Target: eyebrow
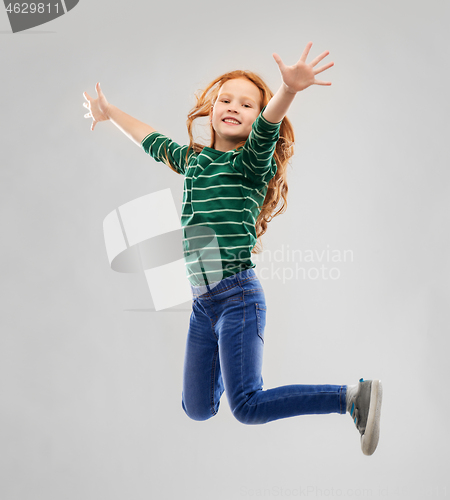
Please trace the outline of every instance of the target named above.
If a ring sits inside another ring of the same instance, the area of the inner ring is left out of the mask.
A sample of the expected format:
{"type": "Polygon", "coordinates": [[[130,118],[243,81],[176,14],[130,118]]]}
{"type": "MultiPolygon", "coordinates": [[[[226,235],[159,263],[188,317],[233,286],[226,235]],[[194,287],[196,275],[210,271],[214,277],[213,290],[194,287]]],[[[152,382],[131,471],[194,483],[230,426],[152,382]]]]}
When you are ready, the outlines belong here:
{"type": "MultiPolygon", "coordinates": [[[[219,95],[221,96],[218,97],[231,96],[233,95],[231,93],[227,93],[225,92],[219,95]]],[[[247,96],[243,96],[243,99],[249,100],[253,102],[255,104],[257,104],[253,99],[247,96]]]]}

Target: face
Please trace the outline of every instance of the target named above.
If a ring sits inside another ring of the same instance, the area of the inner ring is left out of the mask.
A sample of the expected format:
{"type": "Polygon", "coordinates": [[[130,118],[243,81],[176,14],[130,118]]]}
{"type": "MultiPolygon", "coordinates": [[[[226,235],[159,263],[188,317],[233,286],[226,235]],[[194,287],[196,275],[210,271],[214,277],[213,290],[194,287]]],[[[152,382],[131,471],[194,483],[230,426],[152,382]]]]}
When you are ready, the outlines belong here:
{"type": "Polygon", "coordinates": [[[214,148],[221,151],[227,151],[235,148],[238,143],[246,140],[252,128],[253,123],[260,113],[260,106],[261,96],[259,88],[253,83],[245,78],[236,78],[225,82],[220,89],[219,94],[211,112],[211,119],[215,134],[215,141],[214,148]]]}

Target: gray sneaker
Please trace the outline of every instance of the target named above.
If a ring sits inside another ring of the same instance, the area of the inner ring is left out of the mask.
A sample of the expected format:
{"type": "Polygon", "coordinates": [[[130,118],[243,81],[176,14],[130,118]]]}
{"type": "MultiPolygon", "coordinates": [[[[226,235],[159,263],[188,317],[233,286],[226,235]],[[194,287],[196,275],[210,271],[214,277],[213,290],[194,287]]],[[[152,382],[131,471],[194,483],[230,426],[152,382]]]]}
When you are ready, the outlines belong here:
{"type": "Polygon", "coordinates": [[[361,435],[361,446],[362,450],[365,455],[372,455],[375,451],[377,447],[379,439],[380,423],[380,415],[382,399],[382,385],[380,380],[370,380],[366,381],[360,379],[357,393],[353,398],[350,412],[355,424],[361,435]]]}

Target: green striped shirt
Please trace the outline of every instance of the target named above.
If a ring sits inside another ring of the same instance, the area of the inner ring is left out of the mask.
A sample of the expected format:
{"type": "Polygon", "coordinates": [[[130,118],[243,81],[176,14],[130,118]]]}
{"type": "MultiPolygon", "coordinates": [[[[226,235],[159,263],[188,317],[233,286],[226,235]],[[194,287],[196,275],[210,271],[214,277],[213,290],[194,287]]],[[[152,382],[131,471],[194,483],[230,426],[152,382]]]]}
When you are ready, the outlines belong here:
{"type": "Polygon", "coordinates": [[[266,195],[268,183],[276,173],[277,167],[273,157],[281,123],[270,123],[262,116],[265,106],[253,124],[252,129],[243,148],[222,152],[206,146],[200,153],[190,150],[186,161],[188,146],[181,146],[159,132],[153,132],[145,137],[141,143],[143,150],[157,161],[166,163],[166,154],[174,170],[185,177],[184,184],[181,224],[183,231],[183,249],[187,276],[191,284],[198,286],[213,283],[242,271],[256,266],[251,259],[251,252],[257,241],[255,225],[266,195]]]}

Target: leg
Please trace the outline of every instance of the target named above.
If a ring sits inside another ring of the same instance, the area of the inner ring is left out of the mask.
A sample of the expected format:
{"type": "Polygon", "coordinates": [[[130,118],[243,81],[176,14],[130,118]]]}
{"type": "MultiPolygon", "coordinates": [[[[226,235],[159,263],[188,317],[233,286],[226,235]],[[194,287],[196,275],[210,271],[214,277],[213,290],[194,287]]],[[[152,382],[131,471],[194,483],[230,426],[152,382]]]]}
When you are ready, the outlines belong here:
{"type": "Polygon", "coordinates": [[[224,390],[220,368],[217,339],[210,319],[205,313],[204,309],[199,300],[194,299],[186,345],[183,381],[182,406],[187,415],[194,420],[206,420],[215,415],[218,410],[221,396],[224,390]]]}
{"type": "MultiPolygon", "coordinates": [[[[289,385],[267,390],[262,390],[263,382],[261,375],[266,317],[266,307],[264,293],[258,279],[242,283],[240,290],[231,299],[227,298],[220,307],[221,313],[215,329],[219,338],[219,353],[226,394],[233,414],[241,422],[247,424],[260,424],[283,418],[306,414],[346,413],[346,386],[334,385],[289,385]]],[[[216,308],[219,310],[219,301],[216,308]]]]}

